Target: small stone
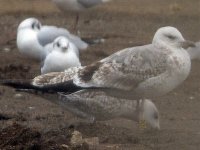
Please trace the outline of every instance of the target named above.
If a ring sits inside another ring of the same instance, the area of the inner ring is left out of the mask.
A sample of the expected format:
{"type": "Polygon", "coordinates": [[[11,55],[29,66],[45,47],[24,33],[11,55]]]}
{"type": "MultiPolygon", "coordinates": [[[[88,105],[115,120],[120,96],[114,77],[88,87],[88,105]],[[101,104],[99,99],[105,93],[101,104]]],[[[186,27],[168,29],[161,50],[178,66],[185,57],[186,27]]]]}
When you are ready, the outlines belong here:
{"type": "Polygon", "coordinates": [[[196,99],[192,96],[190,96],[189,99],[191,100],[196,99]]]}
{"type": "Polygon", "coordinates": [[[69,146],[65,144],[62,144],[61,147],[67,149],[69,148],[69,146]]]}
{"type": "Polygon", "coordinates": [[[129,44],[132,44],[133,42],[134,41],[129,41],[129,44]]]}
{"type": "Polygon", "coordinates": [[[35,109],[35,107],[33,107],[29,106],[31,107],[27,107],[31,110],[35,109]]]}
{"type": "Polygon", "coordinates": [[[24,99],[24,95],[23,95],[19,93],[18,93],[14,95],[14,98],[19,99],[24,99]]]}
{"type": "Polygon", "coordinates": [[[95,44],[98,44],[105,43],[106,40],[102,38],[98,39],[93,40],[94,45],[95,44]]]}
{"type": "Polygon", "coordinates": [[[79,145],[83,144],[84,140],[83,141],[82,134],[78,131],[74,131],[72,134],[71,141],[69,142],[73,145],[79,145]]]}
{"type": "Polygon", "coordinates": [[[112,150],[113,148],[115,150],[119,148],[119,146],[114,144],[109,144],[111,145],[107,145],[106,147],[112,150]]]}
{"type": "Polygon", "coordinates": [[[4,48],[3,51],[6,52],[10,52],[12,50],[9,48],[4,48]]]}
{"type": "Polygon", "coordinates": [[[91,138],[85,138],[84,141],[86,143],[90,146],[94,146],[99,145],[99,138],[97,137],[93,137],[91,138]]]}

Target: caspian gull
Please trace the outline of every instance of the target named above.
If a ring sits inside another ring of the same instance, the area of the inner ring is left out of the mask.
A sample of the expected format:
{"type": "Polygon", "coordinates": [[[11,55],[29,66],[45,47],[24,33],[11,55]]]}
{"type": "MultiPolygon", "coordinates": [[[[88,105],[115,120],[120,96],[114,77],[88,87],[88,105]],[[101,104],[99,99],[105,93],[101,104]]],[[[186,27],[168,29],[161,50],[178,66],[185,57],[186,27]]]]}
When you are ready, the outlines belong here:
{"type": "Polygon", "coordinates": [[[47,55],[43,63],[43,65],[41,69],[41,73],[44,74],[51,72],[60,72],[72,67],[81,66],[81,64],[79,60],[78,50],[73,43],[72,43],[66,38],[61,36],[61,37],[56,38],[53,43],[53,48],[51,52],[47,55]]]}
{"type": "Polygon", "coordinates": [[[55,39],[56,38],[60,36],[64,36],[70,40],[71,42],[75,44],[78,49],[86,49],[88,46],[88,44],[81,40],[79,37],[69,33],[69,31],[63,28],[58,28],[55,26],[42,26],[39,20],[35,18],[28,18],[21,22],[19,26],[18,25],[17,38],[17,46],[20,52],[25,55],[31,58],[37,59],[38,60],[42,60],[46,57],[46,53],[48,53],[44,50],[44,46],[48,44],[53,42],[55,39]]]}
{"type": "Polygon", "coordinates": [[[2,84],[19,88],[33,89],[41,91],[62,92],[68,92],[72,93],[82,89],[99,89],[111,96],[120,98],[134,100],[132,99],[150,98],[163,95],[171,91],[183,82],[189,75],[191,67],[191,61],[189,55],[184,48],[195,45],[193,43],[185,40],[180,32],[176,28],[167,26],[169,27],[163,27],[157,30],[153,39],[152,44],[142,46],[127,48],[111,55],[111,56],[87,66],[70,69],[60,73],[48,74],[42,75],[35,78],[30,82],[26,83],[11,80],[7,80],[2,81],[2,84]]]}

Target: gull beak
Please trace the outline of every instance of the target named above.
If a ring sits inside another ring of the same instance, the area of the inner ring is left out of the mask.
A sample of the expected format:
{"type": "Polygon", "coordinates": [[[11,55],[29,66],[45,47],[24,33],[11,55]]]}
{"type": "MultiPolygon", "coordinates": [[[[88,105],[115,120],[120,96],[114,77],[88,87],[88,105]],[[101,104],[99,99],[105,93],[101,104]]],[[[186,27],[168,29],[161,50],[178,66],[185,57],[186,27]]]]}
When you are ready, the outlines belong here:
{"type": "Polygon", "coordinates": [[[67,46],[62,46],[62,49],[67,49],[67,46]]]}
{"type": "Polygon", "coordinates": [[[156,130],[160,130],[160,124],[158,124],[158,127],[157,125],[156,130]]]}
{"type": "Polygon", "coordinates": [[[64,45],[61,47],[64,52],[68,50],[69,45],[64,45]]]}
{"type": "Polygon", "coordinates": [[[181,47],[185,49],[188,49],[190,47],[196,47],[195,43],[191,41],[186,40],[182,42],[181,43],[181,47]]]}

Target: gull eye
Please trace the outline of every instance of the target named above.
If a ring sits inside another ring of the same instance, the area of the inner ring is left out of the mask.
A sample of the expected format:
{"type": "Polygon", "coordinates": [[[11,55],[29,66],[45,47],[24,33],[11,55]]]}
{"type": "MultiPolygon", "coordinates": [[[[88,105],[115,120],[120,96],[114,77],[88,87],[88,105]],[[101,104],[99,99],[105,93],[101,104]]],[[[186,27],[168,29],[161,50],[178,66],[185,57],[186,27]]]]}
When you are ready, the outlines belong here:
{"type": "Polygon", "coordinates": [[[175,40],[176,38],[176,36],[171,35],[167,35],[168,38],[172,40],[175,40]]]}
{"type": "Polygon", "coordinates": [[[37,27],[40,31],[40,24],[38,22],[37,27]]]}
{"type": "Polygon", "coordinates": [[[157,113],[154,113],[153,115],[154,119],[158,119],[159,117],[157,113]]]}
{"type": "Polygon", "coordinates": [[[58,47],[60,47],[60,43],[58,41],[57,46],[58,47]]]}
{"type": "Polygon", "coordinates": [[[35,23],[33,23],[31,27],[32,27],[33,30],[35,26],[35,23]]]}

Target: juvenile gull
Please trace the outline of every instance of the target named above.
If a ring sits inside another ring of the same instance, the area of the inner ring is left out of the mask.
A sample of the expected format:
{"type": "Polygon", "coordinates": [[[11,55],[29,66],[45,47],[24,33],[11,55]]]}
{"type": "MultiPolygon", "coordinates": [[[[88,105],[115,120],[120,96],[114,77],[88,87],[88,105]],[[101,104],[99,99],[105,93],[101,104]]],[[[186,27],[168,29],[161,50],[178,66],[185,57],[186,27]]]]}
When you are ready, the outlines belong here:
{"type": "Polygon", "coordinates": [[[147,99],[138,101],[134,100],[119,99],[104,95],[106,94],[97,90],[82,90],[72,94],[66,95],[62,93],[57,93],[59,94],[59,98],[57,99],[53,99],[51,102],[56,103],[69,111],[74,114],[80,117],[88,120],[92,122],[95,121],[99,121],[110,120],[114,118],[124,118],[138,122],[144,121],[148,124],[153,128],[158,129],[160,129],[159,120],[159,114],[157,109],[153,102],[147,99]]]}
{"type": "Polygon", "coordinates": [[[71,93],[83,89],[99,89],[103,91],[108,95],[120,98],[134,100],[132,99],[150,98],[163,95],[171,91],[183,82],[188,76],[190,72],[191,64],[190,57],[184,48],[195,45],[193,43],[185,40],[179,31],[173,27],[163,27],[158,29],[153,39],[152,44],[124,49],[104,59],[90,65],[67,70],[64,72],[44,75],[36,77],[30,82],[26,83],[10,80],[6,81],[2,81],[2,84],[12,86],[18,88],[35,89],[40,91],[63,92],[67,92],[71,93]]]}
{"type": "Polygon", "coordinates": [[[63,28],[58,28],[55,26],[42,26],[39,20],[35,18],[28,18],[21,22],[19,26],[18,25],[17,38],[17,46],[20,52],[25,55],[31,58],[37,59],[38,60],[42,60],[44,59],[46,55],[46,51],[44,50],[44,46],[48,44],[53,42],[55,39],[56,38],[60,36],[64,36],[68,38],[71,42],[75,44],[78,49],[86,49],[88,45],[88,44],[81,40],[79,37],[69,33],[70,32],[63,28]]]}
{"type": "Polygon", "coordinates": [[[60,72],[71,67],[81,66],[81,64],[79,60],[79,55],[77,54],[78,50],[77,49],[67,38],[63,37],[59,37],[55,39],[53,43],[53,49],[46,57],[44,61],[43,65],[41,69],[41,73],[44,74],[51,72],[60,72]]]}

